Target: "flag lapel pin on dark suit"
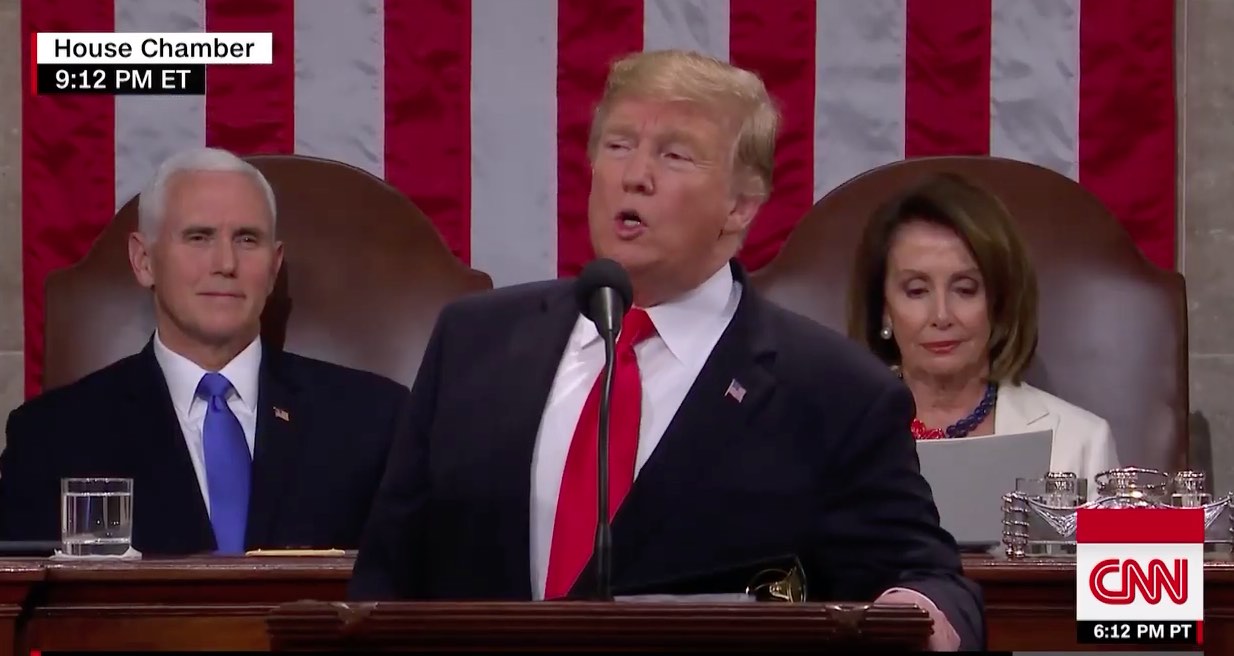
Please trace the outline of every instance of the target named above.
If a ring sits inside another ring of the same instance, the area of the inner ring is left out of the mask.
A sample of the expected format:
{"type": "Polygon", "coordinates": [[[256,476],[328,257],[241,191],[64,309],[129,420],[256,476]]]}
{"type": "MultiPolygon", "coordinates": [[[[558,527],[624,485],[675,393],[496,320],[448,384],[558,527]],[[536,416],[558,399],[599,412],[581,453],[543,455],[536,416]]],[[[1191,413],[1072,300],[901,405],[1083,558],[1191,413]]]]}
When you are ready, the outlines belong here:
{"type": "Polygon", "coordinates": [[[287,410],[281,408],[275,407],[274,412],[276,418],[280,419],[286,422],[290,422],[290,416],[287,410]]]}
{"type": "Polygon", "coordinates": [[[725,392],[725,396],[733,398],[736,402],[741,403],[743,400],[746,393],[744,386],[735,379],[733,379],[725,392]]]}

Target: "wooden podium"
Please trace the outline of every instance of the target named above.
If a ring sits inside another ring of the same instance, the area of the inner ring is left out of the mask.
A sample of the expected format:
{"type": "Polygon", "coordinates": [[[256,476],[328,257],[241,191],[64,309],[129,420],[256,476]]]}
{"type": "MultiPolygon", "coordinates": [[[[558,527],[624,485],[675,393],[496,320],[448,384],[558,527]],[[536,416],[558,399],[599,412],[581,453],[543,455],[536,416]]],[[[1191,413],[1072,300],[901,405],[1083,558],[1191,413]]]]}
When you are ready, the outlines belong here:
{"type": "Polygon", "coordinates": [[[406,651],[476,650],[495,651],[696,650],[715,651],[817,651],[825,647],[842,646],[849,650],[924,649],[933,628],[928,613],[912,605],[843,603],[655,603],[638,601],[596,602],[398,602],[358,603],[300,601],[277,606],[266,619],[273,651],[351,650],[406,651]]]}

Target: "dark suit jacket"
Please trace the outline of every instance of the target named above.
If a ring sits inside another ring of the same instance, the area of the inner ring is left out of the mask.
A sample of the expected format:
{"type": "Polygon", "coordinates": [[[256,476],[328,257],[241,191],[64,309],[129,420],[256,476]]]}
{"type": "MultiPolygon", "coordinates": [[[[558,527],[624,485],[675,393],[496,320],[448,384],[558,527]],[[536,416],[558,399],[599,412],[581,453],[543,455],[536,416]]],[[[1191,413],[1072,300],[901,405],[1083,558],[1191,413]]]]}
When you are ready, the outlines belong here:
{"type": "MultiPolygon", "coordinates": [[[[151,342],[139,353],[119,361],[72,384],[43,393],[12,412],[7,424],[7,445],[0,459],[0,539],[59,540],[59,482],[62,477],[109,476],[134,478],[134,547],[144,554],[187,554],[214,551],[216,544],[196,474],[151,342]]],[[[377,375],[277,351],[266,345],[260,369],[253,472],[246,544],[249,549],[290,547],[355,548],[383,470],[397,422],[407,417],[408,388],[377,375]],[[275,408],[287,411],[287,421],[275,416],[275,408]]]]}
{"type": "MultiPolygon", "coordinates": [[[[811,600],[871,600],[893,585],[921,591],[941,608],[969,648],[985,645],[980,589],[963,577],[957,546],[941,527],[930,489],[922,476],[909,428],[914,409],[910,392],[885,366],[851,341],[759,297],[734,265],[745,286],[739,308],[659,444],[640,473],[613,522],[613,587],[617,591],[793,552],[805,566],[811,600]],[[734,379],[747,389],[741,402],[725,393],[734,379]]],[[[565,345],[578,316],[570,281],[554,281],[499,289],[459,300],[442,312],[412,391],[411,432],[398,436],[357,559],[348,595],[359,600],[406,598],[530,599],[529,512],[532,457],[541,416],[565,345]]],[[[589,565],[577,585],[588,586],[594,576],[589,565]]]]}

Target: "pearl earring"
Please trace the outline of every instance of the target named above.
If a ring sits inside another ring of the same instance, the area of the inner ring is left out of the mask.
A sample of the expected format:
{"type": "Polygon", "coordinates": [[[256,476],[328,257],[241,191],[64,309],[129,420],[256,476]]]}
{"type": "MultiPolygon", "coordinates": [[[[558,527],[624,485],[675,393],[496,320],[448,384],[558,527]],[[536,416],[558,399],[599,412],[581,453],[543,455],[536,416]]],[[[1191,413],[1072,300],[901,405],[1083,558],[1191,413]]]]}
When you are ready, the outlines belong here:
{"type": "Polygon", "coordinates": [[[880,336],[885,340],[890,340],[892,337],[892,330],[890,325],[884,325],[880,332],[880,336]]]}

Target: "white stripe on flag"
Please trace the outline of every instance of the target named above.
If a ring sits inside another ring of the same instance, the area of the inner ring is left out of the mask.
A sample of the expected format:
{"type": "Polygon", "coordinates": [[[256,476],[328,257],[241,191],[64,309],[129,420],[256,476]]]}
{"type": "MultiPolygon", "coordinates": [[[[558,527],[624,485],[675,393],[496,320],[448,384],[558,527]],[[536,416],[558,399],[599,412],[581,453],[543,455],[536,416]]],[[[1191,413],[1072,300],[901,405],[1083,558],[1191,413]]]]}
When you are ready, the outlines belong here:
{"type": "Polygon", "coordinates": [[[814,201],[843,182],[862,172],[903,158],[905,150],[905,102],[906,0],[818,0],[817,13],[814,160],[814,201]]]}
{"type": "Polygon", "coordinates": [[[729,60],[730,22],[730,0],[645,0],[644,11],[644,51],[675,48],[699,51],[725,61],[729,60]]]}
{"type": "Polygon", "coordinates": [[[295,6],[295,153],[343,161],[379,176],[384,176],[384,13],[382,0],[297,0],[295,6]]]}
{"type": "Polygon", "coordinates": [[[472,0],[471,149],[471,266],[491,274],[495,287],[557,277],[557,0],[472,0]]]}
{"type": "Polygon", "coordinates": [[[1079,0],[993,0],[992,18],[990,154],[1030,162],[1052,169],[1073,179],[1078,179],[1079,18],[1079,0]]]}
{"type": "MultiPolygon", "coordinates": [[[[142,190],[161,161],[178,151],[203,145],[205,141],[205,98],[201,96],[125,96],[115,96],[115,204],[117,210],[142,190]]],[[[115,31],[120,32],[204,32],[205,18],[203,0],[115,0],[115,31]]]]}

